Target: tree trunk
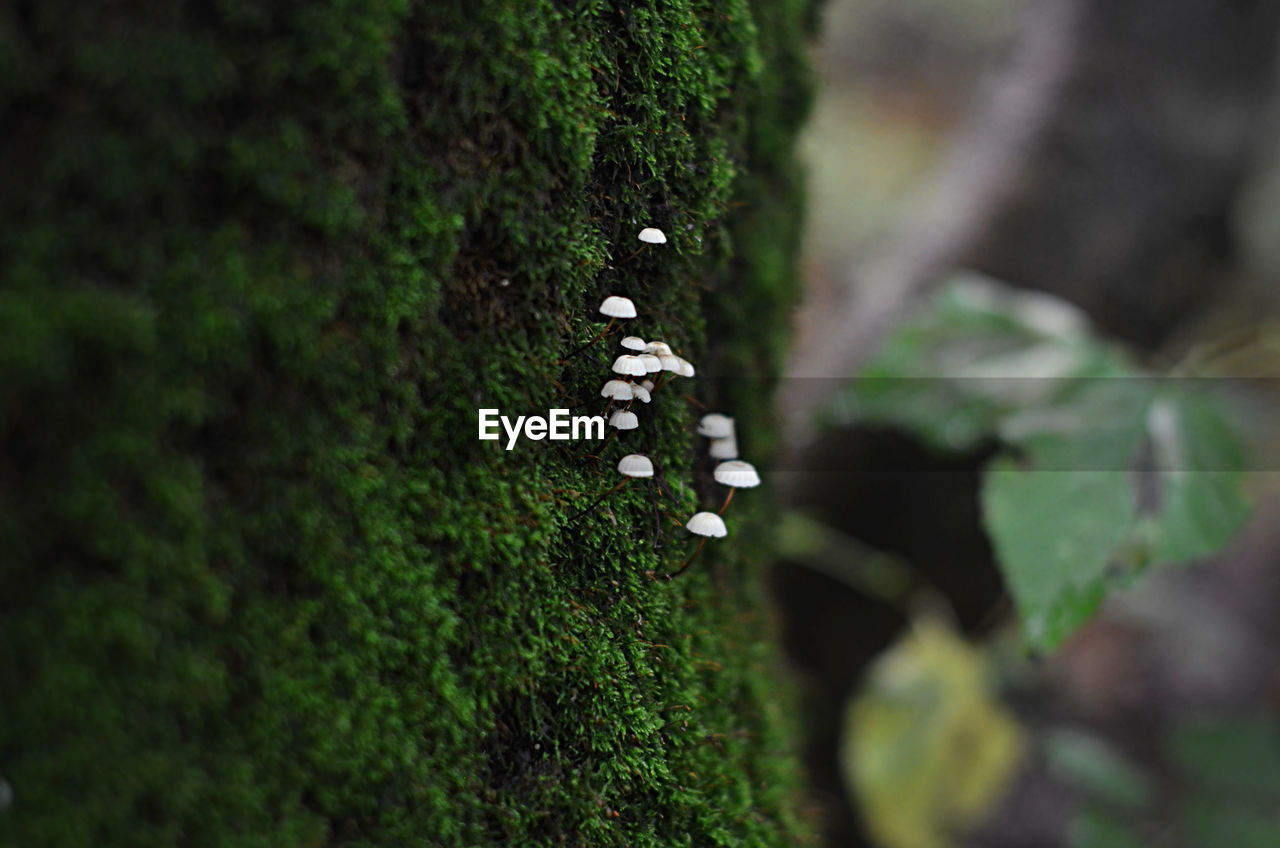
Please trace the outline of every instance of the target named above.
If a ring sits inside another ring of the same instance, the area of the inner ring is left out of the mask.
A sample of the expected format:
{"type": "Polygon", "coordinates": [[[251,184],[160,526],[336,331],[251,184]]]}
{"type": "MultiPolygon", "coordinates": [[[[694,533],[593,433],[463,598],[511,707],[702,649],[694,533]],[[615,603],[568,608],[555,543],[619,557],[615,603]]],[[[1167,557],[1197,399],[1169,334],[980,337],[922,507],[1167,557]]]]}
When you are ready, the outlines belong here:
{"type": "Polygon", "coordinates": [[[0,86],[0,439],[0,773],[13,797],[0,815],[0,843],[18,845],[553,845],[792,844],[806,831],[758,573],[768,510],[760,492],[740,493],[725,516],[729,529],[678,582],[651,577],[677,567],[692,547],[679,521],[723,498],[707,484],[692,394],[739,418],[739,441],[753,459],[769,450],[769,395],[793,293],[800,188],[791,146],[809,99],[803,43],[814,22],[807,2],[618,4],[458,2],[16,4],[0,14],[10,71],[0,86]],[[601,449],[598,442],[478,440],[477,409],[531,416],[559,406],[594,415],[618,336],[569,358],[598,331],[596,306],[611,293],[633,297],[640,313],[625,332],[668,341],[709,377],[661,388],[635,430],[601,449]],[[648,453],[660,470],[654,483],[628,486],[576,522],[567,519],[616,481],[619,456],[648,453]],[[634,252],[642,226],[663,228],[670,241],[634,252]]]}

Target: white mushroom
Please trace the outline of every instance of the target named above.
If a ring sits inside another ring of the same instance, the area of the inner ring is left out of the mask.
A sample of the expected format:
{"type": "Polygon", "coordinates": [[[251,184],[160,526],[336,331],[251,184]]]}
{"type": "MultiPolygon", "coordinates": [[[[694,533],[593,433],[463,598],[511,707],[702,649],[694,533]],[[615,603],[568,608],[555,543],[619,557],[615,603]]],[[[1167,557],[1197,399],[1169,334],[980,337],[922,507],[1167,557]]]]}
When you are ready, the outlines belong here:
{"type": "Polygon", "coordinates": [[[721,460],[733,460],[738,458],[739,454],[736,436],[732,435],[727,437],[711,439],[709,447],[709,456],[714,459],[721,460]]]}
{"type": "Polygon", "coordinates": [[[657,355],[674,355],[669,345],[661,341],[653,341],[648,343],[645,348],[645,352],[657,355]]]}
{"type": "Polygon", "coordinates": [[[605,383],[601,391],[601,397],[624,401],[632,399],[634,395],[632,384],[622,380],[612,379],[605,383]]]}
{"type": "Polygon", "coordinates": [[[652,392],[655,386],[654,382],[652,380],[646,379],[639,384],[647,391],[652,392]]]}
{"type": "Polygon", "coordinates": [[[591,347],[612,330],[614,324],[618,318],[635,318],[637,313],[634,303],[630,299],[620,296],[609,296],[600,304],[599,311],[610,319],[607,325],[589,342],[574,352],[571,356],[576,356],[591,347]]]}
{"type": "Polygon", "coordinates": [[[727,536],[727,528],[722,518],[714,512],[698,512],[686,523],[686,527],[693,533],[702,537],[697,547],[687,560],[678,570],[667,576],[667,579],[674,578],[688,569],[701,550],[707,538],[721,538],[727,536]]]}
{"type": "Polygon", "coordinates": [[[670,354],[657,354],[656,357],[659,362],[661,370],[676,372],[680,371],[680,358],[670,354]]]}
{"type": "Polygon", "coordinates": [[[717,413],[711,413],[703,416],[700,420],[697,431],[699,435],[710,438],[717,439],[734,436],[734,421],[731,417],[717,413]]]}
{"type": "Polygon", "coordinates": [[[719,463],[714,472],[714,478],[718,483],[735,488],[751,488],[760,485],[761,479],[753,465],[744,461],[736,460],[719,463]]]}
{"type": "Polygon", "coordinates": [[[687,378],[691,378],[695,376],[695,369],[691,362],[679,357],[676,357],[678,361],[679,365],[675,373],[679,376],[687,378]]]}
{"type": "Polygon", "coordinates": [[[631,355],[625,354],[618,357],[613,364],[612,369],[615,373],[631,376],[638,376],[642,377],[648,372],[644,363],[639,357],[631,355]]]}
{"type": "Polygon", "coordinates": [[[641,354],[637,357],[645,365],[646,373],[656,373],[663,370],[661,365],[660,358],[651,354],[641,354]]]}
{"type": "Polygon", "coordinates": [[[611,318],[610,327],[614,319],[621,318],[627,319],[636,317],[637,313],[634,302],[628,298],[620,296],[609,296],[604,300],[599,308],[601,313],[611,318]]]}
{"type": "Polygon", "coordinates": [[[650,391],[641,384],[640,385],[632,384],[631,387],[634,398],[638,399],[645,403],[651,403],[651,398],[650,391]]]}
{"type": "Polygon", "coordinates": [[[647,347],[647,343],[641,338],[634,336],[626,336],[621,341],[621,346],[626,349],[634,351],[646,351],[647,347]]]}
{"type": "Polygon", "coordinates": [[[654,468],[652,462],[648,457],[638,454],[629,454],[620,460],[617,467],[619,472],[630,478],[650,478],[654,476],[654,468]]]}
{"type": "Polygon", "coordinates": [[[667,240],[665,235],[662,230],[651,227],[646,227],[639,232],[638,237],[640,241],[652,244],[664,244],[667,240]]]}
{"type": "Polygon", "coordinates": [[[691,532],[704,537],[722,538],[727,536],[727,528],[722,518],[715,513],[703,511],[696,514],[687,522],[686,526],[691,532]]]}
{"type": "Polygon", "coordinates": [[[609,418],[609,424],[619,430],[629,430],[639,428],[638,419],[635,413],[625,410],[618,410],[609,418]]]}
{"type": "Polygon", "coordinates": [[[737,488],[751,488],[760,485],[761,480],[755,468],[748,462],[736,460],[730,460],[719,464],[714,471],[713,475],[716,482],[730,487],[730,491],[718,513],[722,515],[731,500],[737,488]]]}

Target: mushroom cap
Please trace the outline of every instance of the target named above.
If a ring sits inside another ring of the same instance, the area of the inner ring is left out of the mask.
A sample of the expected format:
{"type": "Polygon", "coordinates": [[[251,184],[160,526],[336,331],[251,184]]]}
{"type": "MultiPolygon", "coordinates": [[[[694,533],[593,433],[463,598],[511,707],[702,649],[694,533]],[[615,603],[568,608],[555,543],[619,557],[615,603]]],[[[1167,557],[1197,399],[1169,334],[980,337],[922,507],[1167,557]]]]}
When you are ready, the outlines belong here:
{"type": "Polygon", "coordinates": [[[628,298],[620,296],[609,296],[602,303],[599,309],[601,313],[612,318],[633,318],[638,315],[633,301],[628,298]]]}
{"type": "Polygon", "coordinates": [[[640,241],[653,244],[664,244],[667,240],[665,235],[662,230],[651,227],[646,227],[639,232],[638,237],[640,241]]]}
{"type": "Polygon", "coordinates": [[[644,379],[640,384],[645,390],[650,392],[654,389],[655,385],[653,381],[648,379],[644,379]]]}
{"type": "Polygon", "coordinates": [[[676,371],[677,375],[682,377],[691,378],[696,375],[695,368],[690,362],[680,357],[676,357],[679,363],[679,367],[676,371]]]}
{"type": "Polygon", "coordinates": [[[621,341],[621,347],[635,351],[645,351],[647,347],[647,343],[641,338],[634,336],[626,336],[621,341]]]}
{"type": "Polygon", "coordinates": [[[713,459],[724,460],[733,460],[738,458],[738,446],[736,441],[736,437],[731,435],[730,437],[712,439],[710,443],[709,454],[713,459]]]}
{"type": "Polygon", "coordinates": [[[703,416],[700,420],[697,431],[699,435],[715,439],[730,437],[734,436],[734,421],[731,417],[717,413],[711,413],[703,416]]]}
{"type": "Polygon", "coordinates": [[[638,454],[632,454],[623,457],[619,462],[617,468],[620,473],[629,477],[638,478],[650,478],[654,476],[654,468],[652,462],[648,457],[638,454]]]}
{"type": "Polygon", "coordinates": [[[640,354],[637,358],[641,360],[646,369],[646,373],[655,373],[663,370],[661,363],[660,358],[651,354],[640,354]]]}
{"type": "Polygon", "coordinates": [[[613,413],[609,421],[610,425],[619,430],[629,430],[638,428],[639,424],[636,414],[625,410],[620,410],[613,413]]]}
{"type": "Polygon", "coordinates": [[[607,398],[611,398],[615,400],[631,400],[634,396],[632,384],[622,380],[612,379],[605,383],[601,391],[601,396],[607,398]]]}
{"type": "Polygon", "coordinates": [[[665,370],[678,373],[680,369],[680,358],[670,354],[658,354],[656,358],[659,360],[661,370],[665,370]]]}
{"type": "Polygon", "coordinates": [[[632,376],[644,376],[647,372],[645,365],[639,357],[625,354],[618,357],[613,364],[612,370],[616,373],[632,376]]]}
{"type": "Polygon", "coordinates": [[[712,512],[698,512],[688,520],[686,526],[690,531],[698,535],[717,538],[721,538],[727,535],[726,525],[720,516],[712,512]]]}
{"type": "Polygon", "coordinates": [[[631,384],[631,388],[633,393],[633,397],[638,399],[645,403],[651,403],[651,398],[650,391],[642,385],[631,384]]]}
{"type": "Polygon", "coordinates": [[[646,343],[645,352],[657,355],[673,355],[673,351],[667,343],[659,340],[646,343]]]}
{"type": "Polygon", "coordinates": [[[721,484],[736,488],[751,488],[759,485],[762,481],[755,468],[748,462],[737,460],[731,460],[720,463],[714,470],[714,479],[721,484]]]}

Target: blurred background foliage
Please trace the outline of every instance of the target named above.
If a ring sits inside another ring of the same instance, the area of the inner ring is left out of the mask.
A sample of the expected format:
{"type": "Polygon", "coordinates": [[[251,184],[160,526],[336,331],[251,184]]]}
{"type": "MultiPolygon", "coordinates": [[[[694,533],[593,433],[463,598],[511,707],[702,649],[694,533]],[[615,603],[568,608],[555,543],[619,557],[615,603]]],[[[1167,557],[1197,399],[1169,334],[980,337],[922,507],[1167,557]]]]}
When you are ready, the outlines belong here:
{"type": "Polygon", "coordinates": [[[789,498],[773,585],[787,616],[788,651],[807,679],[808,764],[825,810],[829,845],[1105,848],[1280,844],[1280,650],[1275,415],[1277,285],[1280,281],[1280,143],[1276,90],[1280,10],[1266,3],[1063,0],[835,0],[828,5],[817,61],[823,86],[803,146],[811,171],[805,286],[791,377],[846,377],[850,369],[811,368],[813,348],[842,351],[858,377],[821,406],[822,425],[781,474],[789,498]],[[900,295],[907,308],[888,310],[864,340],[862,318],[900,295]]]}

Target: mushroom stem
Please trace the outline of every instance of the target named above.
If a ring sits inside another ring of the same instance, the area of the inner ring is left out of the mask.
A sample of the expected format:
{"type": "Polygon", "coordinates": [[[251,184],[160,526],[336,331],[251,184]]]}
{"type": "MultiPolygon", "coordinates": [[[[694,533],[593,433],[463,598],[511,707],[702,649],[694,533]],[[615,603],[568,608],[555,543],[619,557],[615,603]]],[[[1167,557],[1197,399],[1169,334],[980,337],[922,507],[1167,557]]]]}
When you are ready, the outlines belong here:
{"type": "Polygon", "coordinates": [[[584,509],[572,516],[569,520],[570,522],[575,521],[591,511],[611,495],[623,488],[632,478],[626,476],[620,483],[600,496],[584,509]]]}
{"type": "Polygon", "coordinates": [[[706,541],[707,537],[703,536],[694,552],[677,571],[665,576],[667,580],[673,579],[686,571],[697,557],[706,541]]]}
{"type": "Polygon", "coordinates": [[[569,354],[565,359],[570,359],[577,356],[593,346],[602,338],[612,330],[613,326],[616,321],[616,317],[611,317],[608,323],[591,341],[569,354]]]}
{"type": "Polygon", "coordinates": [[[644,248],[645,244],[640,245],[633,253],[623,260],[618,263],[614,267],[620,266],[629,262],[637,256],[644,248]]]}
{"type": "Polygon", "coordinates": [[[601,444],[599,453],[596,455],[602,454],[604,449],[613,438],[616,437],[619,431],[615,428],[601,444]]]}
{"type": "Polygon", "coordinates": [[[731,486],[728,494],[717,514],[722,515],[736,492],[736,487],[731,486]]]}

